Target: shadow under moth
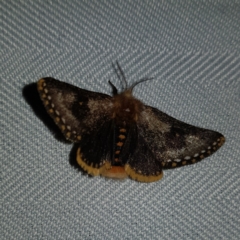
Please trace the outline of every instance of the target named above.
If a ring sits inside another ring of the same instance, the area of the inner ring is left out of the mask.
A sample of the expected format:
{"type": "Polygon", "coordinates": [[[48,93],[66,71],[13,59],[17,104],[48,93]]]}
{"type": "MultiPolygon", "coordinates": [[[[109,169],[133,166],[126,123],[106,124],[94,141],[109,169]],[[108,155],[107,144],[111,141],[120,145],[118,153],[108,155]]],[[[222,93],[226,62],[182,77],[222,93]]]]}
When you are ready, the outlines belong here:
{"type": "Polygon", "coordinates": [[[128,177],[141,182],[152,182],[161,179],[163,175],[163,169],[174,168],[191,164],[198,162],[213,153],[224,144],[225,139],[223,135],[215,131],[205,129],[193,126],[178,120],[162,112],[157,109],[146,105],[132,95],[133,90],[136,85],[151,79],[144,78],[129,87],[123,72],[118,63],[115,70],[119,79],[121,80],[123,88],[121,92],[109,81],[113,91],[113,97],[102,93],[85,90],[49,77],[40,79],[37,84],[38,90],[43,103],[47,111],[64,135],[66,139],[78,144],[76,159],[81,168],[91,175],[95,176],[99,175],[112,178],[122,179],[128,177]]]}

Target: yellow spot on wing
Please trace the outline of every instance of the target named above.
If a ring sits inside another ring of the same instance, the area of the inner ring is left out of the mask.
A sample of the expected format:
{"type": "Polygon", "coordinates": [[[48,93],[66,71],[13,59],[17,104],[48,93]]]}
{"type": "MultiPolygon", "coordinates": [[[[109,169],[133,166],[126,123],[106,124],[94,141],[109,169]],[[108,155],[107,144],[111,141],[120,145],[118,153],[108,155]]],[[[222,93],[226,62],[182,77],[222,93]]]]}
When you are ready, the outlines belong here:
{"type": "Polygon", "coordinates": [[[71,132],[67,132],[66,135],[67,138],[70,138],[71,134],[71,132]]]}
{"type": "Polygon", "coordinates": [[[219,147],[223,145],[225,142],[225,137],[221,137],[219,142],[218,145],[219,147]]]}
{"type": "Polygon", "coordinates": [[[126,164],[124,168],[125,168],[125,170],[126,174],[130,176],[133,179],[140,182],[152,182],[160,180],[163,176],[163,172],[161,172],[157,175],[148,175],[148,176],[138,173],[131,168],[129,164],[126,164]]]}
{"type": "Polygon", "coordinates": [[[43,90],[43,86],[42,86],[45,81],[44,79],[40,79],[37,84],[37,87],[39,91],[42,91],[43,90]]]}
{"type": "Polygon", "coordinates": [[[176,167],[177,165],[177,163],[173,162],[172,165],[172,167],[176,167]]]}

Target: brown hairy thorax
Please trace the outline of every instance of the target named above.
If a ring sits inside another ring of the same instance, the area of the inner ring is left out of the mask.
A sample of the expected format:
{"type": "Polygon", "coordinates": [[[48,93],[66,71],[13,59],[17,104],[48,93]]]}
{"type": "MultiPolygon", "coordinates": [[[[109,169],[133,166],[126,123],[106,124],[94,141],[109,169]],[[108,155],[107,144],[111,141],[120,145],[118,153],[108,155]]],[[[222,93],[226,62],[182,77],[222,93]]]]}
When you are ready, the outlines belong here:
{"type": "Polygon", "coordinates": [[[130,123],[138,121],[140,112],[141,112],[143,106],[142,102],[132,96],[132,89],[128,89],[118,94],[116,94],[113,98],[113,115],[112,115],[118,125],[124,122],[130,123]]]}

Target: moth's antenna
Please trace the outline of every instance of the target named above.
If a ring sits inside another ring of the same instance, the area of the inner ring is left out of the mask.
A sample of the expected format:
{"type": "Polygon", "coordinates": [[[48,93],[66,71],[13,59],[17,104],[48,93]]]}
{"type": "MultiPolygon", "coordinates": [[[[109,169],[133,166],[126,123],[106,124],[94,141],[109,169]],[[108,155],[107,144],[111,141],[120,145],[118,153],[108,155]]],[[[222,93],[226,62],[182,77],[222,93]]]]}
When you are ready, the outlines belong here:
{"type": "Polygon", "coordinates": [[[113,90],[113,95],[117,95],[118,94],[118,90],[117,89],[110,80],[108,81],[111,86],[113,90]]]}
{"type": "MultiPolygon", "coordinates": [[[[112,67],[114,68],[115,73],[116,73],[119,80],[123,83],[124,83],[125,86],[123,86],[123,90],[127,90],[128,89],[132,92],[134,87],[140,83],[150,80],[154,79],[152,78],[146,78],[148,77],[141,79],[133,84],[129,89],[128,86],[125,75],[118,62],[119,61],[116,61],[117,67],[117,69],[114,64],[115,63],[112,63],[112,67]],[[120,71],[120,75],[119,73],[120,71]]],[[[111,85],[113,89],[113,93],[114,95],[118,94],[118,92],[116,88],[110,81],[109,79],[109,84],[111,85]]]]}
{"type": "Polygon", "coordinates": [[[140,83],[154,79],[152,78],[154,77],[150,78],[146,78],[148,77],[141,79],[133,84],[129,89],[132,91],[133,91],[133,88],[140,83]]]}
{"type": "Polygon", "coordinates": [[[112,65],[112,66],[118,78],[121,82],[122,84],[122,80],[121,77],[118,72],[118,70],[115,66],[113,62],[112,65]]]}
{"type": "Polygon", "coordinates": [[[118,70],[115,66],[113,62],[112,65],[112,66],[119,80],[121,81],[121,77],[118,72],[118,70]]]}
{"type": "Polygon", "coordinates": [[[118,70],[120,71],[122,78],[123,82],[124,80],[125,85],[125,89],[127,89],[127,83],[125,75],[118,62],[119,61],[116,61],[117,67],[118,65],[118,70]]]}

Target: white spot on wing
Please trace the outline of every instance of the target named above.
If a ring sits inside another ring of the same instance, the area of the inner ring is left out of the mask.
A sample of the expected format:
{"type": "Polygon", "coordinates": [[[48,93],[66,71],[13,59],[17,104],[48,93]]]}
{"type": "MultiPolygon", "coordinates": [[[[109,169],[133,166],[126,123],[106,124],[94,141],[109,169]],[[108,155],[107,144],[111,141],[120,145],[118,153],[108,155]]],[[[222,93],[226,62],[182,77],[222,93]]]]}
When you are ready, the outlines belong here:
{"type": "Polygon", "coordinates": [[[181,162],[181,159],[174,159],[175,162],[181,162]]]}

